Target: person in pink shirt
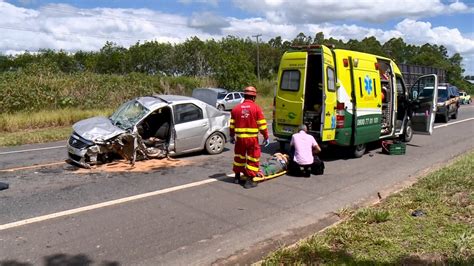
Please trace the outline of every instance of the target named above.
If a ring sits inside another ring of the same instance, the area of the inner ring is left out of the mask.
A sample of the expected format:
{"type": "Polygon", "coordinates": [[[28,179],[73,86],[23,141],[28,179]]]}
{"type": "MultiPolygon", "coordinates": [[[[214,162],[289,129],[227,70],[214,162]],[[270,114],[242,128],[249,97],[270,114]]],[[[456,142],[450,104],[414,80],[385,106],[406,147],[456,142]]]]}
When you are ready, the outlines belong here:
{"type": "Polygon", "coordinates": [[[304,177],[311,177],[311,167],[315,162],[313,154],[322,151],[315,139],[312,135],[307,134],[307,126],[303,124],[298,128],[299,132],[294,134],[293,135],[290,144],[291,149],[295,151],[294,152],[291,157],[292,161],[292,170],[299,175],[301,171],[301,168],[303,168],[303,173],[302,173],[304,177]]]}

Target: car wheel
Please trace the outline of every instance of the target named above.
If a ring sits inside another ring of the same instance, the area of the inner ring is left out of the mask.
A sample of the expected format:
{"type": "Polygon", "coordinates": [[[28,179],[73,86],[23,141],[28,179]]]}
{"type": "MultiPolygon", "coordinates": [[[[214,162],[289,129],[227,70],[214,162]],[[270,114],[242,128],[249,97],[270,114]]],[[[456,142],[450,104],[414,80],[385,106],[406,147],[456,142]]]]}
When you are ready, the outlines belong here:
{"type": "Polygon", "coordinates": [[[353,155],[355,158],[359,158],[363,156],[365,154],[366,150],[366,144],[360,144],[353,147],[353,155]]]}
{"type": "Polygon", "coordinates": [[[225,142],[225,140],[222,134],[216,132],[212,134],[211,135],[206,141],[205,146],[206,151],[210,154],[218,154],[222,152],[224,148],[225,142]]]}
{"type": "Polygon", "coordinates": [[[413,136],[413,131],[411,126],[411,122],[412,121],[408,120],[406,125],[405,128],[403,135],[401,135],[401,140],[404,142],[410,142],[413,136]]]}
{"type": "Polygon", "coordinates": [[[449,117],[448,110],[446,110],[445,114],[444,112],[442,119],[443,117],[443,122],[446,123],[449,121],[449,117]]]}
{"type": "Polygon", "coordinates": [[[453,119],[457,119],[458,115],[458,107],[453,115],[452,113],[451,119],[452,118],[453,119]]]}
{"type": "Polygon", "coordinates": [[[218,110],[222,111],[226,111],[225,110],[224,104],[223,106],[222,104],[218,106],[218,110]]]}

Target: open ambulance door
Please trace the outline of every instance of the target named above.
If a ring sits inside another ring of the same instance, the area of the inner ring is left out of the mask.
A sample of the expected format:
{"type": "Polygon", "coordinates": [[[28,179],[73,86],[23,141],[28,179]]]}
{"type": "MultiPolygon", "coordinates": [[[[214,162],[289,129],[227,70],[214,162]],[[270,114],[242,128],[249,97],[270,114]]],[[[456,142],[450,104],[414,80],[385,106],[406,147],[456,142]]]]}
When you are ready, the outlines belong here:
{"type": "Polygon", "coordinates": [[[333,55],[331,50],[327,46],[322,46],[322,50],[323,78],[323,98],[324,102],[322,112],[323,121],[322,125],[321,134],[322,141],[329,141],[335,139],[336,125],[336,79],[335,64],[333,55]]]}
{"type": "Polygon", "coordinates": [[[308,52],[288,52],[283,55],[280,65],[278,86],[275,97],[275,108],[273,129],[274,135],[278,139],[291,139],[291,135],[296,132],[298,127],[303,120],[304,97],[306,78],[306,68],[308,57],[308,52]]]}
{"type": "Polygon", "coordinates": [[[436,110],[438,94],[438,82],[437,75],[433,74],[421,76],[409,90],[410,107],[409,112],[411,119],[413,133],[418,134],[430,135],[432,134],[434,122],[436,114],[436,110]]]}

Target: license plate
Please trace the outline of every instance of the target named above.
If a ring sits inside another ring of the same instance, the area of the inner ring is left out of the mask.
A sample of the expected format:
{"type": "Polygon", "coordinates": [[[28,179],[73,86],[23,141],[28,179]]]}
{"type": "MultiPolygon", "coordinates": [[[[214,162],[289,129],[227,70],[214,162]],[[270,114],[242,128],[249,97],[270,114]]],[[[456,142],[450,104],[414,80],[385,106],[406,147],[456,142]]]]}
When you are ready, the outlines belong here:
{"type": "Polygon", "coordinates": [[[294,133],[294,127],[283,127],[283,132],[288,133],[294,133]]]}

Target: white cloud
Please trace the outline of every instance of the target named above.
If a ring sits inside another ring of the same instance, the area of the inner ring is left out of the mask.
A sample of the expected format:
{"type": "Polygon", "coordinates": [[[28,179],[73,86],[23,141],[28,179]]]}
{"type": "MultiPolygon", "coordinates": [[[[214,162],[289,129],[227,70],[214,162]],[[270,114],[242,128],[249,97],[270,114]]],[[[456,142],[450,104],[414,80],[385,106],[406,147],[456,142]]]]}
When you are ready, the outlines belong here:
{"type": "Polygon", "coordinates": [[[472,11],[463,2],[456,2],[449,5],[445,5],[439,0],[399,0],[395,1],[379,0],[353,0],[349,1],[333,0],[324,0],[320,1],[310,0],[291,1],[289,0],[234,0],[235,4],[242,9],[256,14],[263,15],[270,21],[277,23],[317,23],[342,20],[351,21],[358,20],[370,22],[383,22],[395,19],[404,18],[416,18],[429,17],[441,14],[472,11]]]}
{"type": "Polygon", "coordinates": [[[212,6],[217,7],[219,3],[219,0],[179,0],[177,1],[183,4],[189,5],[193,3],[207,4],[208,5],[212,6]]]}
{"type": "Polygon", "coordinates": [[[212,34],[220,34],[223,27],[227,27],[231,24],[224,18],[217,15],[211,12],[202,12],[200,13],[195,13],[189,18],[188,22],[188,26],[195,28],[200,29],[205,32],[212,34]]]}

